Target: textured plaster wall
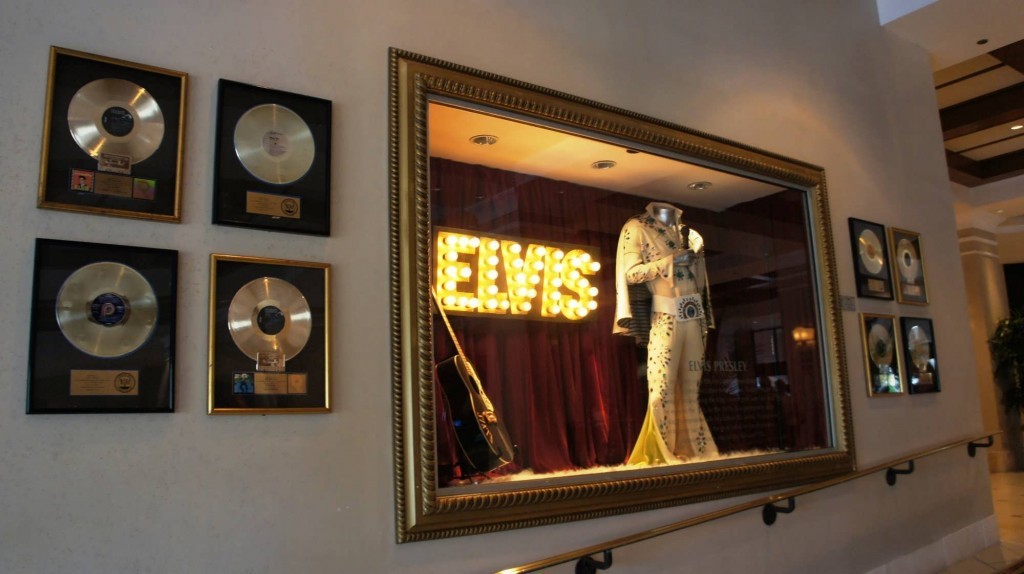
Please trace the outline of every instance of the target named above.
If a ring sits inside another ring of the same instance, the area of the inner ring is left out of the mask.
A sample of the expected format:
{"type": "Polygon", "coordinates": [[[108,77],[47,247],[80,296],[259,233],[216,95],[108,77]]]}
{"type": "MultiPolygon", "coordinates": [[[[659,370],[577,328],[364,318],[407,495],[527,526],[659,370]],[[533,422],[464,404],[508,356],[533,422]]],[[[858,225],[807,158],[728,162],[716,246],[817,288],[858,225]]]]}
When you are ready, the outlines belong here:
{"type": "MultiPolygon", "coordinates": [[[[6,0],[0,6],[0,119],[4,144],[0,159],[0,314],[9,328],[0,330],[0,572],[473,572],[494,570],[705,512],[736,501],[721,501],[592,521],[402,546],[394,544],[387,271],[387,47],[396,46],[634,110],[823,166],[827,171],[842,292],[854,294],[845,218],[851,215],[923,233],[933,302],[928,308],[899,308],[895,303],[859,301],[860,311],[928,316],[934,318],[945,391],[932,396],[867,399],[855,314],[844,313],[858,457],[863,466],[981,431],[961,269],[926,54],[879,28],[874,0],[673,2],[600,0],[270,1],[6,0]],[[168,247],[181,251],[178,322],[177,413],[162,415],[24,415],[33,239],[37,237],[168,247]],[[35,204],[47,61],[51,44],[190,72],[182,225],[175,225],[39,210],[35,204]],[[215,252],[328,261],[334,270],[333,392],[335,412],[326,416],[212,417],[205,414],[208,255],[215,252]],[[328,239],[210,226],[215,89],[220,76],[334,100],[333,235],[328,239]]],[[[800,499],[797,513],[767,529],[753,512],[615,552],[615,572],[865,572],[992,515],[984,457],[969,459],[958,451],[918,462],[918,472],[891,489],[878,476],[800,499]]]]}

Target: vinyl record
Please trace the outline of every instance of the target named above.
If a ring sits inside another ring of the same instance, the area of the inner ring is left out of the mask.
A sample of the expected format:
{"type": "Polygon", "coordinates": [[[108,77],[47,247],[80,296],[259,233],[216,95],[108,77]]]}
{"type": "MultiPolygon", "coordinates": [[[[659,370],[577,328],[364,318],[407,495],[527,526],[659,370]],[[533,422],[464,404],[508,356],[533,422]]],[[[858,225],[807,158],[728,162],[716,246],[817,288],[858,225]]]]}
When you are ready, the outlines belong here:
{"type": "Polygon", "coordinates": [[[137,270],[122,264],[111,262],[97,262],[82,267],[73,272],[63,283],[58,294],[55,309],[58,326],[67,340],[78,349],[92,356],[106,358],[123,356],[136,350],[146,342],[156,326],[158,313],[158,301],[152,286],[137,270]]]}
{"type": "Polygon", "coordinates": [[[235,126],[233,142],[236,154],[243,167],[254,177],[271,184],[291,184],[304,176],[312,165],[316,151],[313,135],[305,121],[291,109],[277,104],[261,104],[250,109],[241,116],[235,126]]]}
{"type": "Polygon", "coordinates": [[[924,371],[931,360],[931,342],[927,334],[923,328],[917,325],[912,326],[907,335],[907,347],[910,352],[911,359],[914,364],[919,370],[924,371]]]}
{"type": "Polygon", "coordinates": [[[872,362],[879,367],[891,364],[893,359],[893,343],[892,338],[888,330],[881,323],[874,323],[869,331],[868,340],[868,353],[872,362]]]}
{"type": "Polygon", "coordinates": [[[919,275],[920,265],[920,258],[912,242],[908,239],[903,238],[898,242],[896,250],[897,267],[904,282],[912,284],[915,283],[919,275]]]}
{"type": "Polygon", "coordinates": [[[867,271],[872,274],[877,274],[881,271],[884,264],[881,242],[876,234],[871,229],[865,229],[859,234],[858,241],[858,248],[861,261],[867,271]]]}
{"type": "Polygon", "coordinates": [[[160,146],[164,135],[165,125],[163,114],[155,98],[141,86],[126,80],[114,78],[104,78],[90,82],[79,89],[72,98],[68,108],[67,118],[70,132],[74,140],[84,152],[94,158],[99,158],[101,154],[113,154],[130,157],[132,164],[140,163],[151,156],[160,146]]]}
{"type": "Polygon", "coordinates": [[[312,315],[309,305],[302,293],[290,283],[279,278],[263,277],[251,281],[240,288],[233,297],[228,309],[228,329],[238,349],[255,361],[259,352],[281,352],[287,362],[300,353],[309,339],[312,329],[312,315]]]}

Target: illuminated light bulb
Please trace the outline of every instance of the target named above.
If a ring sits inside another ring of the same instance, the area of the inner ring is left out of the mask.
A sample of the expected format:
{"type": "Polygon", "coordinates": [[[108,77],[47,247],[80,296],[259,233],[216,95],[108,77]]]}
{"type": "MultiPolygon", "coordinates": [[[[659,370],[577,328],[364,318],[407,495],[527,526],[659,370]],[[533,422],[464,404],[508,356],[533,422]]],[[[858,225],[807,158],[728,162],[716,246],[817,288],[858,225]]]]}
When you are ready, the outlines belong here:
{"type": "Polygon", "coordinates": [[[591,255],[585,252],[581,254],[579,258],[580,260],[581,261],[585,263],[591,261],[591,255]]]}
{"type": "Polygon", "coordinates": [[[479,299],[475,298],[471,298],[468,302],[468,306],[475,309],[475,308],[479,307],[480,303],[479,299]]]}
{"type": "Polygon", "coordinates": [[[587,292],[591,297],[595,297],[598,295],[599,291],[597,287],[590,287],[587,292]]]}
{"type": "Polygon", "coordinates": [[[576,308],[575,311],[576,315],[580,317],[584,317],[588,314],[588,310],[585,308],[576,308]]]}
{"type": "Polygon", "coordinates": [[[537,290],[532,288],[528,290],[528,295],[530,299],[536,298],[537,294],[537,290]]]}
{"type": "Polygon", "coordinates": [[[528,291],[526,287],[520,287],[516,289],[515,294],[519,297],[525,297],[528,293],[528,291]]]}
{"type": "Polygon", "coordinates": [[[555,259],[559,260],[563,259],[565,255],[563,251],[559,249],[556,249],[552,254],[555,259]]]}
{"type": "Polygon", "coordinates": [[[443,288],[447,291],[455,291],[457,285],[455,281],[447,281],[443,284],[443,288]]]}
{"type": "Polygon", "coordinates": [[[591,271],[596,273],[596,272],[600,270],[601,266],[600,262],[594,261],[590,263],[589,267],[591,271]]]}
{"type": "Polygon", "coordinates": [[[453,251],[448,251],[444,256],[445,260],[452,262],[457,261],[459,255],[457,252],[453,251]]]}
{"type": "Polygon", "coordinates": [[[562,263],[558,263],[553,266],[553,271],[557,273],[561,273],[564,269],[564,265],[562,263]]]}
{"type": "Polygon", "coordinates": [[[519,305],[519,308],[524,312],[528,312],[532,309],[532,305],[528,302],[524,302],[519,305]]]}
{"type": "Polygon", "coordinates": [[[557,291],[553,291],[555,292],[550,293],[549,298],[556,301],[560,299],[561,297],[561,293],[557,291]]]}
{"type": "Polygon", "coordinates": [[[444,271],[445,274],[449,276],[454,277],[458,276],[458,268],[454,266],[447,266],[444,271]]]}
{"type": "Polygon", "coordinates": [[[463,278],[468,278],[472,276],[472,269],[469,267],[463,267],[463,268],[459,270],[459,275],[463,278]]]}
{"type": "Polygon", "coordinates": [[[496,266],[499,262],[499,258],[495,255],[492,255],[487,258],[486,262],[490,265],[492,266],[496,266]]]}
{"type": "Polygon", "coordinates": [[[577,267],[576,268],[580,267],[581,263],[580,259],[578,257],[574,257],[569,260],[569,264],[573,267],[577,267]]]}
{"type": "Polygon", "coordinates": [[[589,286],[589,279],[588,281],[585,277],[580,279],[579,279],[577,283],[580,287],[585,288],[589,286]]]}
{"type": "Polygon", "coordinates": [[[491,295],[496,295],[498,292],[498,287],[495,285],[491,285],[486,288],[486,292],[491,295]]]}
{"type": "Polygon", "coordinates": [[[490,280],[496,280],[498,276],[499,275],[497,271],[493,269],[486,271],[485,276],[490,280]]]}
{"type": "Polygon", "coordinates": [[[529,276],[529,282],[532,284],[539,284],[541,280],[540,276],[536,274],[529,276]]]}
{"type": "Polygon", "coordinates": [[[452,235],[448,235],[444,238],[444,242],[446,245],[453,246],[458,242],[458,238],[456,236],[452,235]]]}
{"type": "Polygon", "coordinates": [[[542,270],[544,268],[544,264],[543,261],[535,261],[533,265],[533,268],[538,271],[542,270]]]}
{"type": "Polygon", "coordinates": [[[512,266],[517,269],[521,269],[524,265],[523,261],[520,259],[516,259],[512,261],[512,266]]]}
{"type": "Polygon", "coordinates": [[[552,305],[549,309],[550,313],[556,315],[561,313],[561,308],[557,305],[552,305]]]}
{"type": "Polygon", "coordinates": [[[573,281],[577,281],[580,277],[580,274],[578,270],[572,270],[569,274],[569,278],[573,281]]]}
{"type": "Polygon", "coordinates": [[[469,245],[474,248],[480,247],[479,246],[481,242],[478,237],[472,237],[469,241],[469,245]]]}
{"type": "Polygon", "coordinates": [[[513,243],[508,248],[511,253],[516,254],[520,253],[522,249],[521,245],[517,243],[513,243]]]}
{"type": "Polygon", "coordinates": [[[497,251],[500,247],[500,243],[496,240],[491,240],[488,244],[488,246],[489,250],[493,251],[497,251]]]}
{"type": "Polygon", "coordinates": [[[443,298],[443,302],[445,306],[451,306],[455,304],[457,300],[455,296],[450,295],[443,298]]]}
{"type": "Polygon", "coordinates": [[[520,273],[515,274],[514,279],[516,283],[525,283],[527,278],[525,274],[520,272],[520,273]]]}
{"type": "Polygon", "coordinates": [[[579,303],[577,300],[573,299],[569,299],[565,304],[568,308],[573,309],[575,309],[579,307],[579,303]]]}
{"type": "Polygon", "coordinates": [[[498,306],[498,300],[496,299],[489,299],[486,303],[487,308],[492,310],[497,308],[498,306]]]}
{"type": "Polygon", "coordinates": [[[460,296],[462,297],[458,297],[457,302],[458,306],[463,307],[465,307],[468,302],[468,298],[464,296],[460,296]]]}
{"type": "Polygon", "coordinates": [[[586,307],[590,310],[595,310],[597,307],[597,302],[593,300],[592,300],[587,303],[586,307]]]}
{"type": "Polygon", "coordinates": [[[465,236],[460,236],[458,240],[458,244],[459,246],[464,248],[468,246],[469,242],[469,238],[465,236]]]}
{"type": "Polygon", "coordinates": [[[546,248],[542,246],[539,246],[535,248],[534,253],[539,256],[543,257],[547,252],[546,248]]]}
{"type": "Polygon", "coordinates": [[[506,310],[510,308],[510,304],[507,300],[503,300],[499,302],[499,307],[504,310],[506,310]]]}
{"type": "Polygon", "coordinates": [[[551,280],[550,284],[554,287],[560,287],[564,284],[563,283],[561,279],[556,277],[551,280]]]}

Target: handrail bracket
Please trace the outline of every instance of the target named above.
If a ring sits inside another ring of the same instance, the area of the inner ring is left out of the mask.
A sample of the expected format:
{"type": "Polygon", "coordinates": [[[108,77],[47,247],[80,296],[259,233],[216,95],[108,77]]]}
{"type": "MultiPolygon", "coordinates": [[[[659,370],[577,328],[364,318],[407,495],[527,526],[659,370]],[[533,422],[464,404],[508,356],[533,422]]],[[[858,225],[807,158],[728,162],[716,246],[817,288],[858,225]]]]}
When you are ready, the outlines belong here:
{"type": "Polygon", "coordinates": [[[886,472],[886,483],[893,487],[896,483],[898,475],[908,475],[913,473],[915,469],[914,460],[907,461],[907,469],[899,469],[895,467],[889,467],[886,472]]]}
{"type": "Polygon", "coordinates": [[[770,525],[774,524],[779,513],[787,514],[792,513],[795,509],[795,497],[789,497],[787,500],[788,503],[786,507],[782,507],[772,503],[765,504],[763,508],[762,515],[763,520],[766,525],[770,525]]]}
{"type": "Polygon", "coordinates": [[[588,555],[579,559],[575,568],[575,574],[594,574],[599,570],[604,570],[609,569],[612,565],[612,552],[610,549],[603,552],[604,561],[598,561],[588,555]]]}
{"type": "Polygon", "coordinates": [[[990,435],[985,442],[973,441],[967,444],[968,455],[973,458],[976,454],[976,450],[979,448],[988,448],[994,445],[994,436],[990,435]]]}

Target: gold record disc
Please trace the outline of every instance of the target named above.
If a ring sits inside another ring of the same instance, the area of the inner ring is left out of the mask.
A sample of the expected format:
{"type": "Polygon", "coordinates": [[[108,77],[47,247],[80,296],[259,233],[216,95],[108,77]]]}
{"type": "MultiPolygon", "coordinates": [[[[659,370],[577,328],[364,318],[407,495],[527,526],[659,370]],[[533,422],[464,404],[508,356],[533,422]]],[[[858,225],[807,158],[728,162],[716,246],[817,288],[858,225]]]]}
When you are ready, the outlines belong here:
{"type": "Polygon", "coordinates": [[[899,272],[905,282],[911,284],[915,283],[919,275],[920,263],[918,254],[911,241],[907,239],[902,239],[897,243],[896,255],[899,272]]]}
{"type": "Polygon", "coordinates": [[[891,364],[893,357],[893,345],[892,338],[888,330],[880,324],[876,323],[871,326],[868,337],[868,349],[869,355],[873,363],[880,367],[891,364]]]}
{"type": "Polygon", "coordinates": [[[262,277],[251,281],[240,288],[233,297],[228,309],[228,328],[234,342],[241,351],[253,360],[257,360],[257,353],[278,352],[283,354],[286,360],[290,360],[301,352],[308,340],[312,329],[312,317],[310,307],[301,292],[289,282],[278,278],[262,277]]]}
{"type": "Polygon", "coordinates": [[[884,264],[881,243],[877,235],[871,229],[865,229],[860,234],[858,238],[858,245],[859,255],[862,262],[867,271],[872,274],[877,274],[881,271],[884,264]]]}
{"type": "Polygon", "coordinates": [[[91,82],[81,87],[72,97],[67,114],[69,129],[74,140],[83,151],[94,158],[99,158],[101,154],[112,154],[130,157],[133,165],[148,159],[160,146],[165,132],[164,118],[158,103],[149,92],[140,86],[127,80],[112,78],[103,78],[91,82]]]}
{"type": "Polygon", "coordinates": [[[923,328],[914,324],[909,331],[907,338],[908,340],[907,347],[910,352],[911,360],[920,371],[924,371],[931,360],[931,342],[923,328]]]}
{"type": "Polygon", "coordinates": [[[315,143],[308,125],[298,114],[286,107],[276,104],[262,104],[249,109],[239,118],[234,131],[234,146],[236,154],[245,169],[256,178],[271,184],[290,184],[302,178],[311,167],[315,154],[315,143]]]}
{"type": "Polygon", "coordinates": [[[106,358],[123,356],[136,350],[146,342],[156,326],[158,311],[157,297],[150,283],[136,270],[123,264],[111,262],[97,262],[78,268],[65,280],[58,294],[55,309],[58,326],[67,340],[79,350],[92,356],[106,358]]]}

